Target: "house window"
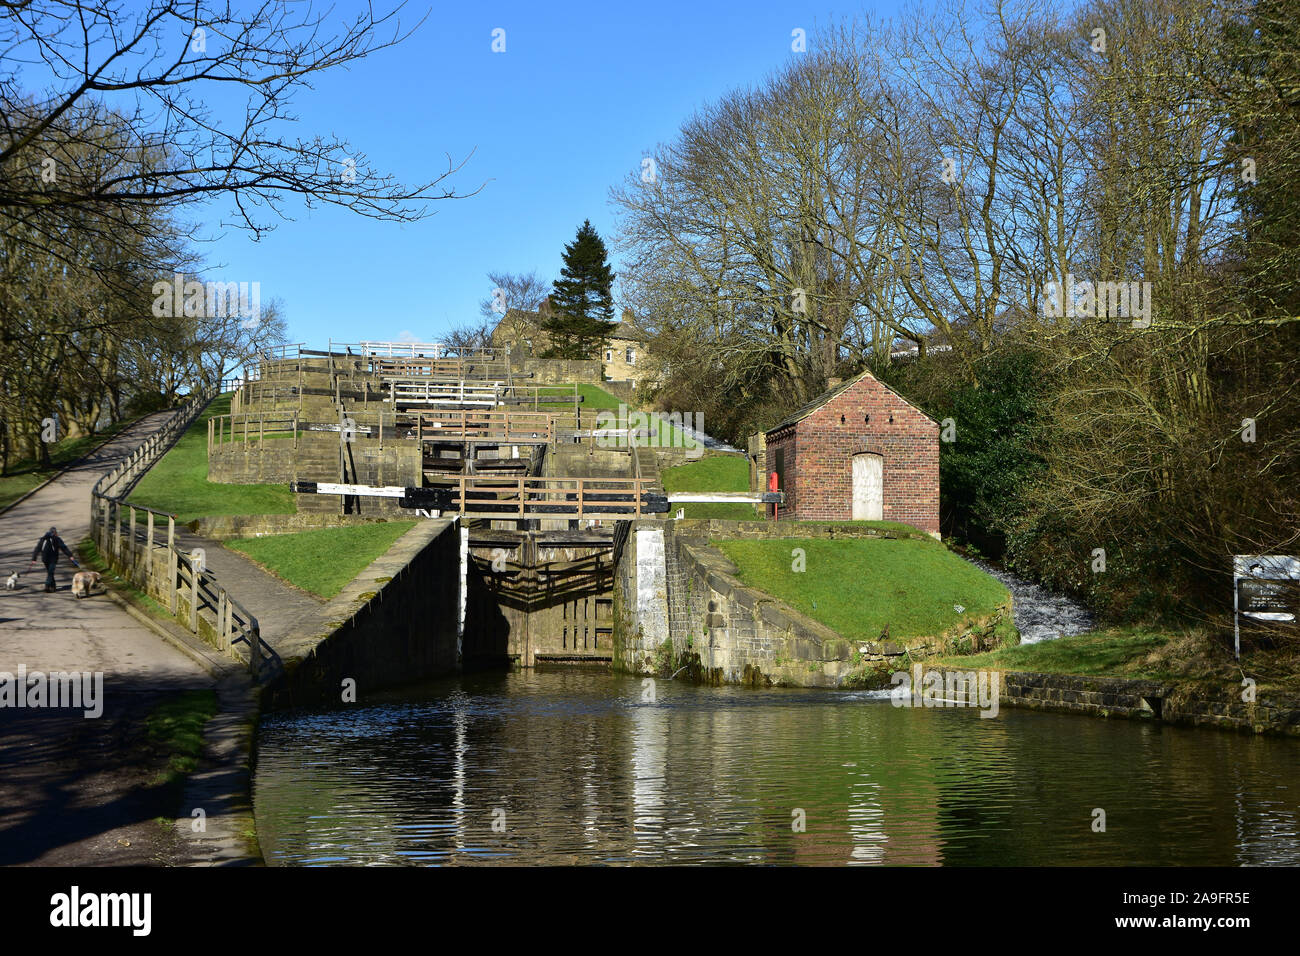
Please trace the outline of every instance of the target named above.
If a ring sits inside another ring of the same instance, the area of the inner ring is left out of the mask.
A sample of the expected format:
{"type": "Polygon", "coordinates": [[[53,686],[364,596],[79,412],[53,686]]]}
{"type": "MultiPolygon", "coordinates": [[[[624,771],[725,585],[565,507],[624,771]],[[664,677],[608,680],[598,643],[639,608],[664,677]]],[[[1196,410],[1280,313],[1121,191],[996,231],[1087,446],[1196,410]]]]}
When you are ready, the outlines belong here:
{"type": "Polygon", "coordinates": [[[635,350],[630,347],[626,349],[626,363],[630,365],[635,365],[635,350]]]}
{"type": "Polygon", "coordinates": [[[607,349],[605,352],[605,362],[612,362],[612,349],[607,349]]]}

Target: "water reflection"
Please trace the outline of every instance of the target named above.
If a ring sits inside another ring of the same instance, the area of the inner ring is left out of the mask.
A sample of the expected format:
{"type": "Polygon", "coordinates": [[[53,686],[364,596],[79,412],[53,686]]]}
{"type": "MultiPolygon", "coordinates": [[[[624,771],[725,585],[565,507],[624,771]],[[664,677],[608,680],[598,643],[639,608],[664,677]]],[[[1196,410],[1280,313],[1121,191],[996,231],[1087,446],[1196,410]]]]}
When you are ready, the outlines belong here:
{"type": "Polygon", "coordinates": [[[815,865],[1276,864],[1300,864],[1300,804],[1296,742],[1003,709],[992,721],[969,709],[905,709],[866,694],[694,687],[659,680],[655,703],[642,703],[640,682],[588,671],[467,676],[381,696],[363,708],[270,716],[261,730],[255,796],[259,833],[268,861],[277,864],[750,863],[815,865]],[[1107,832],[1091,831],[1093,808],[1106,809],[1107,832]],[[797,810],[803,813],[804,832],[791,827],[797,810]]]}

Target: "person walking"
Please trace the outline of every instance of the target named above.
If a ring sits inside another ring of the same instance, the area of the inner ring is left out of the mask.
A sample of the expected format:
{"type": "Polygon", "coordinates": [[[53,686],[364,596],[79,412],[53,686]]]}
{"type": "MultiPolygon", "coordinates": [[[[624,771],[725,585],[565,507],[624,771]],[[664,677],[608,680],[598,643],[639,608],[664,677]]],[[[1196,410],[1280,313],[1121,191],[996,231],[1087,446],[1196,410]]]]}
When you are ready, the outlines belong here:
{"type": "Polygon", "coordinates": [[[76,567],[81,568],[74,556],[58,533],[57,528],[52,526],[39,541],[33,553],[32,564],[39,558],[45,565],[47,576],[44,588],[45,593],[57,591],[54,574],[60,550],[66,555],[76,567]]]}

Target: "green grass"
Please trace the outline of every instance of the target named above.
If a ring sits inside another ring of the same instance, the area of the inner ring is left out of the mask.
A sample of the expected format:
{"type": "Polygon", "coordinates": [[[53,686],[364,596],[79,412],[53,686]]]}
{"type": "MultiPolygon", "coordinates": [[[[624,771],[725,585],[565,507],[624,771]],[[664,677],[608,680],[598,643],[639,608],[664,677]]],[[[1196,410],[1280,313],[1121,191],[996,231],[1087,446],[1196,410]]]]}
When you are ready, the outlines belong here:
{"type": "Polygon", "coordinates": [[[617,410],[621,404],[626,404],[623,400],[607,392],[596,385],[588,383],[580,383],[577,389],[583,400],[582,404],[584,408],[593,409],[610,409],[617,410]]]}
{"type": "MultiPolygon", "coordinates": [[[[664,469],[661,476],[666,492],[749,492],[749,462],[744,456],[728,455],[704,458],[680,466],[664,469]]],[[[753,506],[745,503],[686,503],[669,509],[675,514],[677,507],[684,508],[686,518],[711,518],[741,520],[754,520],[759,516],[753,506]]]]}
{"type": "Polygon", "coordinates": [[[393,543],[415,525],[416,521],[406,520],[306,531],[289,534],[227,540],[225,546],[242,553],[277,576],[300,588],[327,599],[334,596],[368,565],[387,551],[393,543]]]}
{"type": "Polygon", "coordinates": [[[954,555],[939,543],[926,539],[798,539],[713,542],[737,565],[742,582],[769,593],[852,640],[876,640],[887,628],[891,640],[940,634],[963,621],[987,614],[1008,600],[1008,592],[1000,582],[954,555]],[[794,572],[792,549],[804,549],[806,571],[794,572]],[[965,608],[959,614],[953,605],[965,608]]]}
{"type": "Polygon", "coordinates": [[[60,471],[137,421],[138,417],[114,423],[96,434],[61,441],[52,445],[50,452],[51,466],[43,469],[36,460],[26,459],[19,461],[11,466],[8,474],[0,478],[0,510],[6,507],[60,471]]]}
{"type": "MultiPolygon", "coordinates": [[[[579,383],[577,387],[578,393],[582,398],[584,428],[589,418],[593,428],[595,424],[595,413],[603,410],[618,411],[621,406],[627,405],[629,414],[640,410],[592,383],[579,383]]],[[[657,426],[658,443],[660,447],[685,447],[684,433],[665,421],[658,421],[657,426]]],[[[542,386],[540,394],[561,397],[570,397],[573,393],[573,385],[565,386],[542,386]]],[[[620,436],[614,447],[624,447],[624,440],[620,436]]]]}
{"type": "Polygon", "coordinates": [[[978,655],[947,658],[944,662],[963,667],[1014,670],[1086,676],[1105,676],[1135,679],[1161,679],[1170,675],[1158,664],[1152,666],[1147,661],[1160,659],[1159,651],[1172,641],[1169,634],[1140,628],[1111,628],[1028,645],[1009,647],[978,655]]]}
{"type": "Polygon", "coordinates": [[[294,498],[287,485],[225,484],[208,481],[207,440],[207,422],[212,417],[229,413],[231,393],[226,393],[214,400],[173,447],[144,477],[131,495],[131,503],[174,513],[182,523],[202,517],[225,515],[292,514],[297,510],[294,498]]]}
{"type": "Polygon", "coordinates": [[[146,719],[146,734],[151,744],[161,750],[167,756],[167,769],[155,783],[162,784],[173,784],[196,768],[203,744],[203,727],[217,711],[216,692],[210,689],[179,692],[155,708],[146,719]]]}

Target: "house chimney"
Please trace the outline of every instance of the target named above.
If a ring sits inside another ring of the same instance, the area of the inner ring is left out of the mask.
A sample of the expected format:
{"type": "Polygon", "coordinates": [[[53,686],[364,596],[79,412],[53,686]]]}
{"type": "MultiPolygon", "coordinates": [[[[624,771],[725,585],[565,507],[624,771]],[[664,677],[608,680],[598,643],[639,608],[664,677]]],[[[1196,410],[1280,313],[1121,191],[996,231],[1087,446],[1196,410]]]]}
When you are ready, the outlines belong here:
{"type": "Polygon", "coordinates": [[[827,390],[832,389],[838,386],[842,382],[842,378],[837,376],[833,377],[828,377],[827,382],[827,390]]]}

